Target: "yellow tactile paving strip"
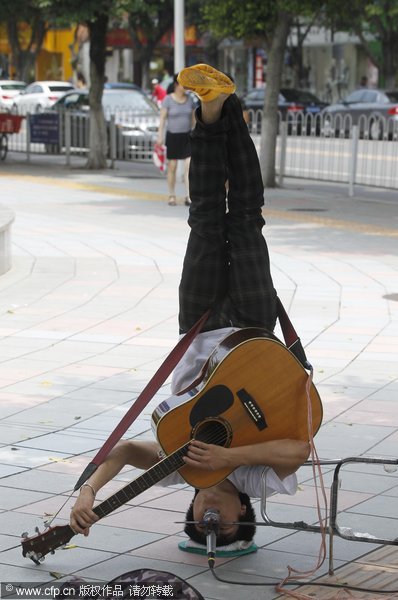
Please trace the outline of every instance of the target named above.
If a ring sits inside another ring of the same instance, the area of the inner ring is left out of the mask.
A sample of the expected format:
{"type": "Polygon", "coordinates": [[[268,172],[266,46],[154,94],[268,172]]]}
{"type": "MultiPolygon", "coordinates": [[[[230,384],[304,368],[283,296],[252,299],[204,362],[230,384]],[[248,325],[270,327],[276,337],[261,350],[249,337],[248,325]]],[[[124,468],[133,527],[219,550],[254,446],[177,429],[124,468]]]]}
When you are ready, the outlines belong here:
{"type": "MultiPolygon", "coordinates": [[[[135,191],[106,185],[97,185],[81,182],[76,182],[61,178],[18,174],[4,171],[0,173],[0,177],[6,177],[22,179],[29,182],[52,186],[56,186],[68,189],[77,189],[100,193],[116,195],[139,200],[156,201],[166,201],[167,195],[154,192],[135,191]]],[[[381,227],[373,225],[317,216],[307,213],[303,214],[296,213],[292,211],[287,212],[282,210],[269,209],[265,209],[265,213],[267,217],[306,223],[314,223],[326,227],[343,230],[355,231],[371,235],[377,235],[387,237],[398,237],[398,232],[396,229],[381,227]]]]}
{"type": "Polygon", "coordinates": [[[317,223],[323,226],[333,228],[360,232],[372,235],[381,235],[387,237],[398,237],[398,232],[396,229],[380,227],[373,225],[335,219],[327,217],[321,217],[305,213],[305,214],[281,211],[270,209],[266,209],[266,216],[291,220],[299,222],[312,223],[317,223]]]}
{"type": "Polygon", "coordinates": [[[97,185],[80,182],[76,182],[65,179],[40,176],[24,175],[4,172],[0,172],[0,177],[5,177],[18,179],[22,179],[27,182],[59,187],[66,189],[84,190],[94,192],[110,194],[133,198],[140,200],[151,200],[155,201],[164,200],[168,197],[164,194],[148,192],[127,190],[122,188],[104,185],[97,185]]]}
{"type": "MultiPolygon", "coordinates": [[[[381,594],[377,591],[398,590],[398,548],[394,546],[384,546],[347,565],[336,570],[334,576],[324,576],[316,580],[317,582],[334,583],[341,585],[348,585],[375,590],[375,592],[366,593],[357,591],[344,592],[334,588],[315,586],[310,584],[300,587],[296,591],[315,600],[341,600],[354,598],[359,600],[398,599],[398,594],[381,594]]],[[[289,598],[286,594],[278,598],[289,598]]]]}

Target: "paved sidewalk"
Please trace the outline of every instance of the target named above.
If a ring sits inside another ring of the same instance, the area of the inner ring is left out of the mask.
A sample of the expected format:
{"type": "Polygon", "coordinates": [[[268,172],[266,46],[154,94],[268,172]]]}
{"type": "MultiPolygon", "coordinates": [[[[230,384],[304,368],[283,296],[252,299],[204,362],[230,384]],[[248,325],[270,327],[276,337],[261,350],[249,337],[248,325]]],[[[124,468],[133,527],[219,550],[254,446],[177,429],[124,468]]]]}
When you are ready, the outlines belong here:
{"type": "MultiPolygon", "coordinates": [[[[54,523],[66,524],[72,500],[68,497],[84,467],[115,426],[177,340],[177,291],[188,230],[186,206],[168,207],[165,181],[150,164],[100,173],[36,163],[30,166],[12,159],[12,154],[0,168],[1,203],[15,210],[12,269],[0,278],[0,581],[40,583],[76,575],[90,581],[107,581],[126,571],[146,567],[170,571],[190,581],[207,599],[278,598],[274,588],[248,587],[247,582],[279,582],[286,574],[288,564],[305,571],[315,565],[320,542],[319,535],[261,526],[255,539],[260,547],[256,555],[216,562],[218,575],[241,582],[241,586],[217,582],[208,571],[205,558],[180,552],[176,546],[183,537],[181,522],[193,491],[187,486],[166,489],[153,487],[93,527],[89,538],[75,537],[69,549],[59,550],[38,567],[21,556],[20,533],[30,533],[66,502],[54,523]]],[[[398,458],[398,213],[396,195],[389,191],[357,188],[355,198],[348,198],[346,186],[287,180],[285,189],[266,191],[266,236],[270,250],[275,285],[303,342],[314,369],[314,377],[324,405],[324,423],[315,440],[320,458],[363,455],[398,458]]],[[[380,537],[397,538],[398,472],[378,466],[349,465],[342,474],[339,525],[380,537]]],[[[272,520],[316,522],[315,493],[309,467],[299,470],[300,489],[294,498],[275,496],[267,503],[272,520]]],[[[353,561],[363,565],[362,556],[380,546],[335,539],[335,568],[353,561]]],[[[128,432],[143,439],[151,437],[151,410],[171,394],[167,383],[128,432]]],[[[127,468],[99,494],[101,500],[139,473],[127,468]]],[[[398,557],[396,551],[388,566],[398,587],[398,557]]],[[[330,485],[331,471],[325,467],[325,484],[330,485]]],[[[354,593],[353,598],[377,597],[354,593]]],[[[327,573],[326,562],[317,575],[327,573]]]]}

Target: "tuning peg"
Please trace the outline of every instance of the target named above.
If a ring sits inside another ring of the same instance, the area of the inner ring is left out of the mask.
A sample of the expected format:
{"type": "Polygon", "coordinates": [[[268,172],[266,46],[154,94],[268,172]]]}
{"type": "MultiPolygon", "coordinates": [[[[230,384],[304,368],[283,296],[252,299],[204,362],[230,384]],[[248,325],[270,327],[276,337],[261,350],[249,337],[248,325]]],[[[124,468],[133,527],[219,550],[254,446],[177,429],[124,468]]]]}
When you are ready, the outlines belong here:
{"type": "Polygon", "coordinates": [[[39,534],[41,533],[38,526],[35,527],[35,531],[38,535],[39,534]]]}
{"type": "Polygon", "coordinates": [[[45,556],[40,556],[39,561],[41,563],[43,563],[45,560],[45,556]]]}
{"type": "Polygon", "coordinates": [[[55,554],[55,550],[51,550],[50,554],[51,553],[53,556],[55,554]]]}
{"type": "Polygon", "coordinates": [[[27,551],[26,557],[30,559],[37,565],[39,565],[40,564],[38,555],[33,551],[29,551],[28,553],[27,551]]]}
{"type": "Polygon", "coordinates": [[[28,532],[23,532],[21,535],[21,537],[25,539],[28,538],[28,532]]]}

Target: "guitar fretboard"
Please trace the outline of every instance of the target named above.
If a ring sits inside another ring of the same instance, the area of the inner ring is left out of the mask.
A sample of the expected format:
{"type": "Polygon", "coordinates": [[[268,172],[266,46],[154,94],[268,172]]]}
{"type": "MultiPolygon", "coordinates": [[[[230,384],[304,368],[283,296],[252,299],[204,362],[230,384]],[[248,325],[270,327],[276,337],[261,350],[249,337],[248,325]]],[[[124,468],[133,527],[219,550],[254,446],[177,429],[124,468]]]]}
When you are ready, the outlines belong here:
{"type": "Polygon", "coordinates": [[[152,467],[147,471],[125,486],[108,498],[94,508],[93,511],[98,517],[103,518],[127,502],[145,491],[166,477],[180,468],[185,465],[183,458],[186,454],[188,449],[189,443],[183,446],[152,467]]]}

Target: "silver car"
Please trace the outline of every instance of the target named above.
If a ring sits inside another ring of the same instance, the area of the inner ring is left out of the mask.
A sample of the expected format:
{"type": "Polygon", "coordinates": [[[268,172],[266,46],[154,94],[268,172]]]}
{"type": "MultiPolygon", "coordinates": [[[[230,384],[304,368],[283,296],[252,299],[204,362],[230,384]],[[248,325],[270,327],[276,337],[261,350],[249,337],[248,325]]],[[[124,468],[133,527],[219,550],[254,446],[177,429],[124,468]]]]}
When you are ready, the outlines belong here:
{"type": "Polygon", "coordinates": [[[386,91],[375,89],[360,88],[351,93],[343,100],[324,109],[322,113],[323,121],[323,130],[325,135],[345,136],[350,134],[352,125],[359,125],[359,136],[375,140],[385,139],[396,139],[398,130],[398,91],[386,91]]]}
{"type": "MultiPolygon", "coordinates": [[[[123,159],[148,160],[152,158],[153,151],[157,138],[159,126],[159,108],[139,89],[112,89],[104,88],[102,102],[105,118],[107,123],[109,148],[111,144],[111,119],[114,120],[116,132],[115,142],[116,158],[123,159]]],[[[81,89],[69,92],[53,105],[51,110],[59,112],[62,118],[67,111],[70,115],[71,131],[71,147],[76,149],[87,150],[89,146],[89,99],[88,90],[81,89]]],[[[59,152],[65,145],[64,118],[61,119],[60,147],[49,146],[45,149],[49,152],[59,152]]]]}

